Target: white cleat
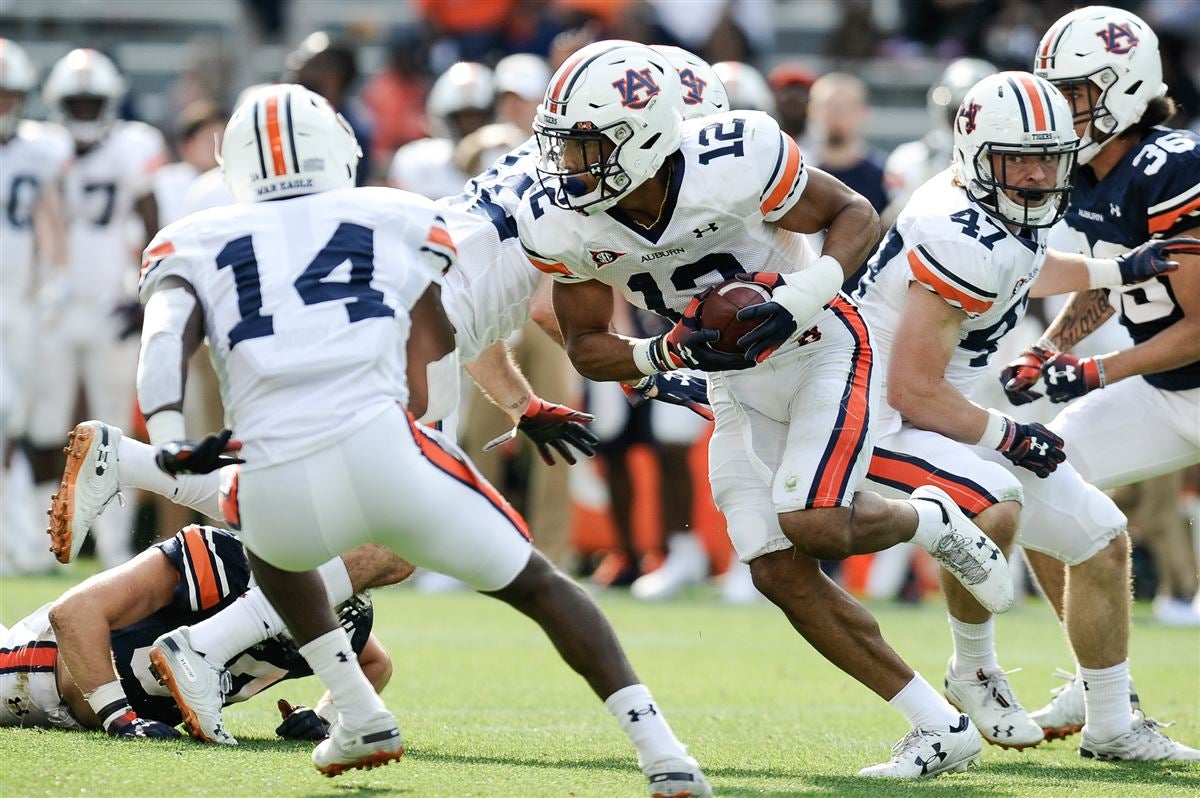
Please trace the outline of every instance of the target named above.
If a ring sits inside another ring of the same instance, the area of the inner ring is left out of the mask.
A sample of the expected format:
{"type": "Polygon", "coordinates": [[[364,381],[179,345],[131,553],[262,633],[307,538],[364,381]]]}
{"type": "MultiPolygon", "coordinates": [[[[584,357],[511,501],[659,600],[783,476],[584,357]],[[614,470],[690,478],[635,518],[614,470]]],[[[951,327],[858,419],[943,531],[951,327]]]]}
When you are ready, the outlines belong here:
{"type": "Polygon", "coordinates": [[[350,729],[342,726],[340,718],[333,723],[329,730],[329,736],[317,745],[312,754],[312,761],[317,770],[324,775],[332,777],[352,769],[371,769],[400,759],[405,751],[403,740],[394,716],[385,710],[380,712],[359,729],[350,729]]]}
{"type": "MultiPolygon", "coordinates": [[[[1030,715],[1031,719],[1042,728],[1046,740],[1064,739],[1081,731],[1085,725],[1086,713],[1083,684],[1077,675],[1058,668],[1055,673],[1056,678],[1064,679],[1067,683],[1052,690],[1052,699],[1048,704],[1030,715]]],[[[1141,708],[1132,677],[1129,680],[1131,709],[1136,710],[1141,708]]]]}
{"type": "Polygon", "coordinates": [[[1007,682],[1005,672],[999,669],[979,669],[966,679],[954,675],[953,658],[945,676],[945,696],[952,705],[969,716],[985,741],[1006,749],[1023,749],[1038,746],[1044,739],[1043,730],[1029,715],[1016,698],[1007,682]]]}
{"type": "Polygon", "coordinates": [[[980,735],[965,714],[960,716],[958,724],[952,727],[912,729],[892,748],[892,757],[889,761],[859,770],[859,776],[878,778],[920,778],[931,777],[946,772],[960,772],[980,762],[982,746],[980,735]]]}
{"type": "Polygon", "coordinates": [[[1089,738],[1088,729],[1084,727],[1079,750],[1080,756],[1084,758],[1114,761],[1200,761],[1200,750],[1194,749],[1172,740],[1160,731],[1157,721],[1147,718],[1137,709],[1130,731],[1108,742],[1097,742],[1089,738]]]}
{"type": "Polygon", "coordinates": [[[79,423],[69,435],[64,452],[67,456],[63,475],[58,491],[52,496],[47,533],[51,539],[50,550],[62,564],[75,560],[95,519],[118,492],[119,486],[117,460],[117,448],[123,434],[119,428],[95,420],[79,423]]]}
{"type": "Polygon", "coordinates": [[[686,587],[704,582],[708,575],[708,558],[700,541],[693,533],[671,535],[668,541],[668,554],[658,569],[635,580],[631,586],[630,592],[634,598],[646,601],[669,600],[686,587]]]}
{"type": "Polygon", "coordinates": [[[225,730],[221,713],[224,693],[222,687],[224,671],[216,668],[190,645],[189,627],[184,626],[161,636],[155,641],[149,653],[152,672],[170,691],[183,717],[183,721],[192,737],[204,742],[237,745],[237,740],[225,730]]]}
{"type": "Polygon", "coordinates": [[[643,769],[649,779],[648,792],[650,798],[707,798],[713,794],[712,789],[695,759],[689,756],[685,759],[674,759],[661,761],[643,769]]]}
{"type": "Polygon", "coordinates": [[[936,544],[926,550],[949,572],[991,613],[1003,613],[1011,607],[1014,599],[1013,585],[1007,561],[995,544],[962,512],[948,494],[938,488],[926,485],[918,488],[910,495],[913,500],[923,500],[935,502],[942,510],[944,529],[936,544]]]}

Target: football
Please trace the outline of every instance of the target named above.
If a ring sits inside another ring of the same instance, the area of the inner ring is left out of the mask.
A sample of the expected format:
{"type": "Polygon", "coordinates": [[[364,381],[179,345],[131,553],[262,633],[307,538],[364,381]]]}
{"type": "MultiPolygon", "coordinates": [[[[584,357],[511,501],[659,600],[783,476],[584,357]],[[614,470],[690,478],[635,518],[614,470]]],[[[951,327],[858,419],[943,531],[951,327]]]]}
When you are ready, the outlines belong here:
{"type": "Polygon", "coordinates": [[[740,351],[736,342],[762,322],[754,321],[739,321],[736,317],[737,312],[743,308],[771,300],[771,292],[769,288],[760,284],[729,280],[718,286],[701,304],[700,319],[703,328],[719,330],[721,335],[717,341],[711,344],[712,348],[719,351],[732,353],[740,351]]]}

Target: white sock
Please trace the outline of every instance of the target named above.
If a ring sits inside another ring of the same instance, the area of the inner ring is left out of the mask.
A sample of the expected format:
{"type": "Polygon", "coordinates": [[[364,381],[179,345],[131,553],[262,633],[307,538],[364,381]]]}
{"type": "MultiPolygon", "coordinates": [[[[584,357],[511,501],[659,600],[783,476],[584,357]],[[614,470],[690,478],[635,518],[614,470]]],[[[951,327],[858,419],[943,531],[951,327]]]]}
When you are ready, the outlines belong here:
{"type": "Polygon", "coordinates": [[[352,583],[347,569],[341,557],[336,557],[320,566],[317,570],[324,583],[328,599],[331,606],[336,607],[351,598],[354,594],[352,583]]]}
{"type": "Polygon", "coordinates": [[[954,650],[952,664],[953,675],[960,678],[966,678],[980,669],[998,669],[994,643],[994,621],[989,617],[984,623],[976,624],[967,623],[948,615],[954,650]]]}
{"type": "Polygon", "coordinates": [[[616,719],[637,750],[639,767],[644,769],[665,759],[687,759],[687,749],[673,734],[661,710],[655,703],[647,688],[642,684],[633,684],[616,691],[604,701],[605,707],[616,719]]]}
{"type": "Polygon", "coordinates": [[[914,673],[913,679],[887,703],[903,714],[914,728],[936,728],[944,726],[953,727],[957,725],[960,715],[945,699],[928,684],[920,674],[914,673]]]}
{"type": "Polygon", "coordinates": [[[908,499],[908,503],[916,510],[918,518],[916,530],[909,542],[913,543],[928,551],[936,547],[938,542],[946,530],[946,522],[943,509],[935,502],[923,499],[908,499]]]}
{"type": "Polygon", "coordinates": [[[192,647],[217,667],[223,667],[230,661],[249,648],[271,637],[286,631],[286,626],[266,597],[261,588],[255,586],[241,596],[238,600],[220,612],[190,627],[189,636],[192,647]]]}
{"type": "Polygon", "coordinates": [[[1086,729],[1089,737],[1098,742],[1106,742],[1130,731],[1133,720],[1130,698],[1129,664],[1127,660],[1117,665],[1102,669],[1091,669],[1080,666],[1079,675],[1083,681],[1086,716],[1086,729]]]}
{"type": "Polygon", "coordinates": [[[175,503],[198,511],[213,519],[221,519],[222,515],[218,503],[220,471],[204,475],[182,475],[174,479],[159,469],[154,460],[155,451],[154,447],[123,435],[118,445],[118,462],[121,487],[142,489],[165,497],[175,503]]]}
{"type": "Polygon", "coordinates": [[[333,701],[339,712],[342,724],[349,729],[360,728],[381,712],[387,712],[386,707],[363,673],[345,631],[339,626],[299,648],[299,652],[329,691],[333,701]]]}

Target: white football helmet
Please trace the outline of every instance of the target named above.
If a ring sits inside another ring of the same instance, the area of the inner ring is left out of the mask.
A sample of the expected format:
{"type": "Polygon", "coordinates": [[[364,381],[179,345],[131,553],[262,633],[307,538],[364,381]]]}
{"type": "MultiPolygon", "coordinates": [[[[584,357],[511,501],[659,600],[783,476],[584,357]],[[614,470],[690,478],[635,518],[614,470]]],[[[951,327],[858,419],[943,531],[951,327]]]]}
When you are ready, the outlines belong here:
{"type": "Polygon", "coordinates": [[[668,156],[679,148],[681,137],[681,87],[679,74],[665,55],[641,44],[623,40],[607,40],[591,44],[572,54],[554,74],[533,122],[540,153],[538,169],[543,185],[558,206],[592,214],[605,210],[656,173],[668,156]],[[590,191],[585,175],[596,180],[590,191]]]}
{"type": "Polygon", "coordinates": [[[732,110],[755,110],[774,115],[777,109],[774,95],[762,74],[752,66],[742,62],[726,61],[714,64],[713,69],[723,83],[728,93],[729,103],[732,110]]]}
{"type": "Polygon", "coordinates": [[[1150,100],[1166,95],[1157,36],[1146,22],[1130,12],[1106,6],[1090,6],[1067,14],[1052,25],[1039,44],[1035,56],[1034,73],[1059,87],[1090,82],[1101,91],[1090,113],[1081,114],[1079,120],[1090,124],[1083,134],[1079,162],[1085,164],[1111,139],[1140,120],[1150,100]]]}
{"type": "Polygon", "coordinates": [[[34,87],[36,80],[36,70],[24,50],[9,39],[0,38],[0,91],[20,95],[11,109],[0,114],[0,139],[7,139],[13,135],[19,120],[25,97],[34,87]]]}
{"type": "Polygon", "coordinates": [[[219,161],[226,184],[237,201],[245,203],[282,198],[354,186],[357,167],[362,152],[349,124],[323,97],[297,84],[276,84],[263,87],[249,94],[232,114],[224,133],[219,161]]]}
{"type": "Polygon", "coordinates": [[[968,91],[985,78],[998,73],[996,67],[986,60],[971,58],[960,58],[951,62],[929,89],[927,95],[927,108],[931,121],[935,127],[949,132],[953,127],[960,106],[968,91]]]}
{"type": "Polygon", "coordinates": [[[709,63],[695,54],[678,47],[667,45],[653,45],[652,48],[665,56],[679,73],[682,96],[681,114],[684,120],[689,120],[731,110],[728,94],[723,83],[709,63]]]}
{"type": "Polygon", "coordinates": [[[77,144],[90,145],[100,141],[111,128],[116,118],[119,104],[126,91],[126,84],[113,62],[105,55],[93,49],[77,49],[71,51],[54,65],[43,86],[43,98],[52,120],[66,127],[77,144]],[[96,101],[98,110],[93,114],[80,115],[78,101],[96,101]]]}
{"type": "Polygon", "coordinates": [[[549,67],[545,59],[535,55],[526,53],[517,53],[501,59],[496,65],[494,72],[495,91],[497,95],[511,91],[526,101],[538,100],[543,96],[550,77],[549,67]]]}
{"type": "Polygon", "coordinates": [[[954,126],[954,162],[967,191],[988,212],[1004,221],[1028,228],[1050,227],[1066,213],[1079,143],[1066,99],[1049,82],[1025,72],[1003,72],[984,79],[969,91],[961,104],[954,126]],[[1009,183],[1007,176],[1008,157],[1048,159],[1047,166],[1054,169],[1056,178],[1053,187],[1036,189],[1009,183]],[[1015,201],[1005,193],[1005,189],[1017,193],[1021,201],[1015,201]]]}
{"type": "Polygon", "coordinates": [[[491,112],[495,95],[495,81],[493,71],[482,64],[471,62],[459,62],[454,64],[434,82],[427,99],[426,110],[429,118],[446,129],[437,132],[457,138],[447,121],[452,114],[470,110],[491,112]]]}

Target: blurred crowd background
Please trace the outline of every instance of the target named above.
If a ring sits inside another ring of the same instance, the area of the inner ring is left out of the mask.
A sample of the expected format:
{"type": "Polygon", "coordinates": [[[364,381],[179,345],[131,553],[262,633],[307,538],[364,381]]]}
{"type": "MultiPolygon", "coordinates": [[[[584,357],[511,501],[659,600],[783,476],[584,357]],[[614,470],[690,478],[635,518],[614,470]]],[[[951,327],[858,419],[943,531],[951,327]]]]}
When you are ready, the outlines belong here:
{"type": "MultiPolygon", "coordinates": [[[[551,72],[574,50],[594,39],[621,38],[682,46],[715,64],[735,107],[771,112],[800,143],[807,162],[833,173],[869,198],[888,223],[923,176],[921,163],[948,164],[949,117],[958,105],[945,68],[959,58],[981,59],[1000,69],[1028,69],[1039,37],[1055,19],[1079,4],[1058,0],[361,0],[0,0],[0,34],[25,48],[42,76],[73,47],[92,47],[112,57],[129,85],[119,116],[155,125],[169,143],[172,164],[158,168],[153,186],[161,225],[222,199],[212,145],[239,93],[252,85],[288,79],[322,94],[351,121],[365,152],[359,175],[363,183],[392,185],[436,198],[458,194],[466,180],[530,135],[530,120],[551,72]]],[[[599,458],[573,467],[548,467],[518,443],[485,455],[481,445],[507,427],[507,418],[475,393],[457,418],[458,436],[486,473],[528,517],[537,542],[553,559],[603,588],[633,586],[633,596],[652,601],[723,574],[722,595],[732,602],[757,600],[747,572],[732,562],[721,519],[707,490],[706,422],[655,402],[631,409],[616,386],[583,384],[557,346],[532,324],[509,342],[539,396],[593,411],[603,445],[599,458]]],[[[1179,473],[1120,491],[1135,540],[1135,588],[1162,622],[1200,624],[1195,605],[1200,473],[1179,473]]],[[[1166,81],[1182,109],[1173,126],[1194,128],[1200,120],[1200,3],[1195,0],[1112,2],[1137,12],[1159,33],[1166,81]]],[[[938,587],[933,564],[905,548],[830,565],[829,571],[855,593],[915,602],[938,587]]],[[[131,496],[138,506],[133,547],[170,534],[189,518],[177,508],[131,496]]],[[[189,426],[197,435],[220,426],[221,413],[211,377],[198,376],[189,387],[189,426]]],[[[1028,321],[1005,340],[1018,349],[1033,339],[1057,309],[1034,301],[1028,321]]],[[[1086,354],[1129,345],[1115,321],[1084,344],[1086,354]]],[[[1056,410],[1044,402],[1010,411],[1023,420],[1048,420],[1056,410]]],[[[133,275],[145,234],[130,219],[130,265],[133,275]]],[[[46,110],[36,90],[26,101],[25,116],[45,119],[46,110]]],[[[127,417],[101,419],[138,434],[139,416],[133,407],[127,417]]],[[[623,324],[646,331],[657,322],[630,310],[623,324]]],[[[417,583],[430,590],[453,587],[429,574],[417,583]]],[[[1015,351],[996,354],[996,373],[1015,351]]],[[[18,565],[32,571],[52,564],[36,561],[18,565]]],[[[997,382],[991,404],[1005,407],[997,382]]],[[[80,396],[76,421],[90,413],[80,396]]],[[[966,74],[988,65],[964,61],[966,74]]]]}

